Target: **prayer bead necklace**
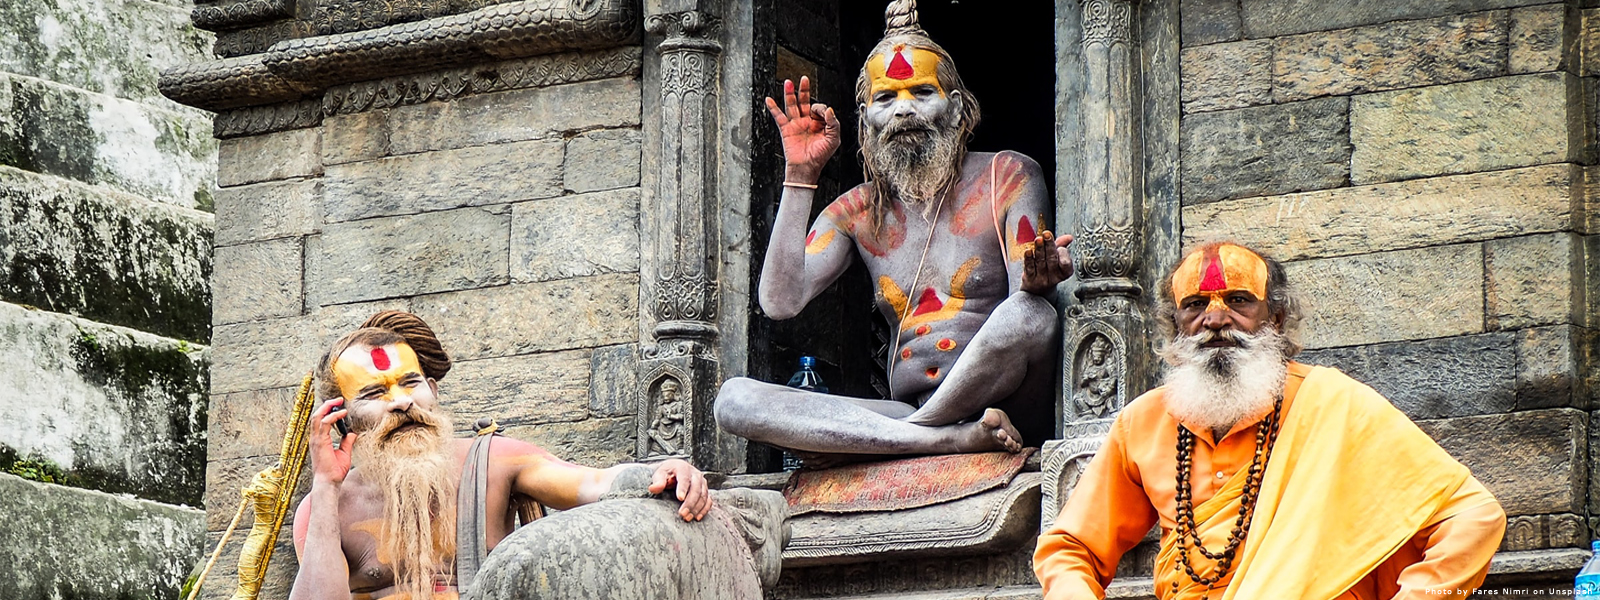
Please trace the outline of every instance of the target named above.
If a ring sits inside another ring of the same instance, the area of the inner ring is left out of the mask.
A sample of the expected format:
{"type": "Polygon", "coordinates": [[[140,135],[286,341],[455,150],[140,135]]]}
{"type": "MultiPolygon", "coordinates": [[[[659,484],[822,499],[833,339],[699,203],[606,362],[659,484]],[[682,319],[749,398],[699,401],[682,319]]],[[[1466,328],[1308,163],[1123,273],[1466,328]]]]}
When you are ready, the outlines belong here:
{"type": "MultiPolygon", "coordinates": [[[[1178,426],[1177,456],[1178,460],[1176,499],[1177,503],[1176,530],[1178,549],[1176,570],[1181,568],[1193,582],[1207,587],[1207,596],[1213,587],[1230,569],[1237,550],[1245,537],[1246,527],[1258,498],[1267,459],[1278,435],[1281,423],[1280,417],[1283,400],[1281,394],[1275,401],[1272,413],[1257,425],[1255,451],[1241,495],[1241,501],[1236,521],[1224,548],[1215,553],[1205,547],[1198,531],[1194,515],[1190,477],[1195,434],[1182,425],[1178,426]],[[1196,551],[1216,563],[1211,576],[1200,576],[1191,563],[1189,555],[1191,540],[1196,551]]],[[[1179,582],[1172,581],[1172,590],[1175,595],[1179,588],[1179,582]]]]}

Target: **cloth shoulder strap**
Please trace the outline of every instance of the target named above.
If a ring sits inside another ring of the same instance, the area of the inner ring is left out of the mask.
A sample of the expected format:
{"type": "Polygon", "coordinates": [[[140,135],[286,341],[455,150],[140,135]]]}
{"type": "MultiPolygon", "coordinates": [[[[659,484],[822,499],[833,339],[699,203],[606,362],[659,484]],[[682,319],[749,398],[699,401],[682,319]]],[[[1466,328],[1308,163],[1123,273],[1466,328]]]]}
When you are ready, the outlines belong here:
{"type": "Polygon", "coordinates": [[[458,593],[464,597],[469,589],[488,551],[486,522],[487,502],[487,484],[489,469],[490,444],[498,428],[492,420],[480,420],[476,436],[468,452],[457,491],[457,533],[456,578],[458,593]]]}

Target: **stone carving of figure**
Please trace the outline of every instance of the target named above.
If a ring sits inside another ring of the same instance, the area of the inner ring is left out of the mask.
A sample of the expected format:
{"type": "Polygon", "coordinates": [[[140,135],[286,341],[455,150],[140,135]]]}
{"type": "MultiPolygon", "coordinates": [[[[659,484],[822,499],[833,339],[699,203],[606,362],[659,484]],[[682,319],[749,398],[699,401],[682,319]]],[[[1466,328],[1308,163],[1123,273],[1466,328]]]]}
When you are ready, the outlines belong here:
{"type": "Polygon", "coordinates": [[[787,164],[786,179],[760,279],[759,302],[768,316],[783,320],[797,314],[859,257],[875,283],[877,305],[893,328],[888,358],[891,400],[866,400],[798,390],[738,377],[723,384],[714,411],[719,426],[742,437],[809,454],[916,454],[1012,450],[1042,441],[1053,432],[1052,379],[1056,364],[1054,288],[1072,272],[1066,248],[1071,239],[1042,229],[1048,201],[1044,175],[1036,162],[1016,152],[968,153],[966,143],[981,117],[976,99],[962,82],[950,56],[919,27],[914,0],[896,0],[887,8],[887,34],[872,51],[858,78],[856,98],[866,182],[835,199],[807,229],[816,181],[823,165],[839,146],[840,126],[832,107],[812,103],[809,81],[786,82],[783,104],[767,99],[768,108],[781,131],[787,164]]]}
{"type": "Polygon", "coordinates": [[[1094,335],[1090,341],[1087,353],[1080,368],[1081,377],[1077,385],[1078,389],[1075,395],[1082,414],[1105,418],[1106,414],[1117,407],[1115,402],[1119,378],[1114,360],[1109,360],[1112,347],[1111,341],[1102,335],[1094,335]]]}
{"type": "Polygon", "coordinates": [[[657,417],[653,422],[648,435],[658,448],[660,454],[671,455],[681,453],[681,441],[683,430],[684,411],[679,395],[680,385],[675,379],[666,379],[660,387],[657,417]]]}

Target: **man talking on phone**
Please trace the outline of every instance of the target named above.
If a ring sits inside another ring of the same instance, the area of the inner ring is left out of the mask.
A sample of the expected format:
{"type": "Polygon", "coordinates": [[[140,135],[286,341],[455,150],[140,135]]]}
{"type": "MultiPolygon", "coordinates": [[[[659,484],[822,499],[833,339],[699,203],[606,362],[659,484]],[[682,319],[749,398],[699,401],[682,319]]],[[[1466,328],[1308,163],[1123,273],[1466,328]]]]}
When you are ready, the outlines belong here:
{"type": "Polygon", "coordinates": [[[651,469],[651,494],[672,490],[682,503],[677,515],[686,521],[701,520],[712,506],[703,474],[687,462],[674,459],[651,466],[626,463],[602,470],[567,463],[531,443],[486,434],[473,439],[453,439],[451,421],[437,406],[438,382],[450,370],[450,359],[427,324],[414,314],[390,310],[371,317],[358,329],[338,339],[320,359],[316,372],[318,397],[326,400],[312,415],[309,444],[314,476],[311,489],[296,511],[293,537],[300,565],[290,596],[291,600],[454,599],[468,583],[482,555],[512,532],[517,504],[529,501],[562,510],[594,502],[608,492],[620,473],[632,469],[651,469]]]}

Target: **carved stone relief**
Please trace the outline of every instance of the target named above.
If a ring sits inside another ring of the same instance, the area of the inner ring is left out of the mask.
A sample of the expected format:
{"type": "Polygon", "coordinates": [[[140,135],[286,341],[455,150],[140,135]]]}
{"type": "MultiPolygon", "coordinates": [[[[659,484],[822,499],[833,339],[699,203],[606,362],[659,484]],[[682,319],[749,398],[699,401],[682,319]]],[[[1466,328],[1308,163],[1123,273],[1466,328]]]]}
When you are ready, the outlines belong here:
{"type": "Polygon", "coordinates": [[[197,5],[191,12],[191,18],[196,28],[216,32],[231,30],[294,16],[294,0],[226,0],[220,3],[197,5]]]}
{"type": "Polygon", "coordinates": [[[1114,416],[1126,403],[1126,389],[1123,384],[1125,346],[1118,333],[1108,328],[1101,330],[1090,329],[1078,344],[1078,350],[1073,360],[1074,386],[1070,393],[1076,416],[1083,418],[1103,418],[1114,416]]]}
{"type": "Polygon", "coordinates": [[[651,405],[655,411],[647,432],[649,452],[649,456],[679,456],[686,455],[685,439],[686,435],[684,390],[681,381],[671,376],[662,379],[652,393],[651,405]]]}
{"type": "Polygon", "coordinates": [[[1078,423],[1077,435],[1068,439],[1047,441],[1041,450],[1042,455],[1040,532],[1045,531],[1052,525],[1061,508],[1069,497],[1083,471],[1104,442],[1104,438],[1109,429],[1110,420],[1078,423]]]}

